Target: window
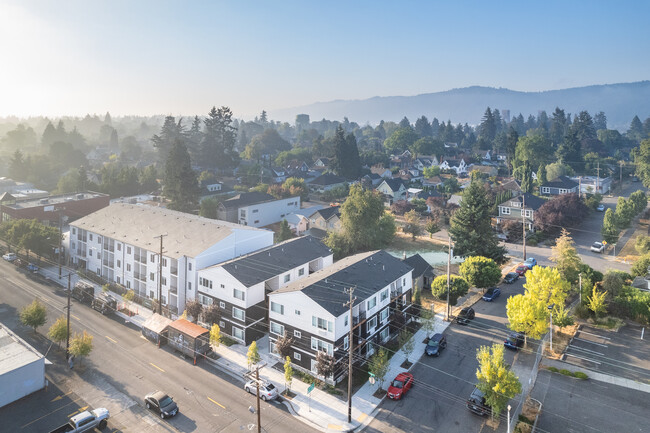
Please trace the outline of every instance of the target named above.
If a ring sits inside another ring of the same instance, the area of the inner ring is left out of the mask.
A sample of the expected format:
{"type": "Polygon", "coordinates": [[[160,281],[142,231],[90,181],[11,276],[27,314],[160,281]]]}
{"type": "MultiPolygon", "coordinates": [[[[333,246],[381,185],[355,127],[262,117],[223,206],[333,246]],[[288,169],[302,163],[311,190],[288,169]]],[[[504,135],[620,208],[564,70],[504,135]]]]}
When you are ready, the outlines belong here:
{"type": "Polygon", "coordinates": [[[120,284],[121,284],[121,281],[119,275],[117,278],[117,283],[120,284]]]}
{"type": "Polygon", "coordinates": [[[161,281],[162,285],[167,285],[166,278],[167,277],[161,277],[161,281]]]}
{"type": "Polygon", "coordinates": [[[300,268],[298,272],[298,276],[303,276],[305,274],[305,270],[304,268],[300,268]]]}
{"type": "Polygon", "coordinates": [[[380,333],[380,339],[383,343],[384,342],[389,339],[389,327],[385,327],[380,333]]]}
{"type": "Polygon", "coordinates": [[[532,210],[525,210],[524,213],[525,217],[529,217],[528,218],[532,217],[532,210]]]}
{"type": "Polygon", "coordinates": [[[165,258],[163,258],[163,267],[167,267],[167,259],[165,258]]]}
{"type": "Polygon", "coordinates": [[[76,228],[73,228],[72,231],[73,234],[76,234],[76,228]]]}
{"type": "Polygon", "coordinates": [[[102,237],[100,236],[99,236],[97,238],[97,243],[100,243],[100,245],[102,241],[102,237]]]}
{"type": "Polygon", "coordinates": [[[191,292],[192,288],[192,283],[190,282],[188,282],[188,290],[190,290],[191,292]]]}
{"type": "Polygon", "coordinates": [[[377,297],[373,297],[373,298],[367,301],[367,309],[369,310],[375,307],[377,303],[376,298],[377,297]]]}
{"type": "Polygon", "coordinates": [[[312,325],[320,329],[332,332],[333,325],[332,322],[315,316],[312,316],[312,325]]]}
{"type": "Polygon", "coordinates": [[[127,248],[127,254],[131,254],[131,248],[129,245],[127,248]]]}
{"type": "Polygon", "coordinates": [[[260,211],[258,209],[254,209],[253,211],[252,209],[252,213],[257,213],[260,211]]]}
{"type": "Polygon", "coordinates": [[[155,278],[155,274],[152,272],[151,272],[149,277],[152,282],[155,278]]]}
{"type": "Polygon", "coordinates": [[[382,310],[380,314],[380,321],[383,322],[387,320],[389,315],[389,308],[385,308],[387,309],[382,310]]]}
{"type": "Polygon", "coordinates": [[[320,350],[324,351],[330,355],[332,355],[333,351],[333,345],[317,338],[312,337],[311,340],[311,348],[314,350],[320,350]]]}
{"type": "Polygon", "coordinates": [[[89,256],[91,257],[94,255],[92,253],[94,252],[91,250],[89,250],[89,256]]]}
{"type": "Polygon", "coordinates": [[[220,286],[222,289],[226,287],[225,286],[224,284],[220,284],[220,286]]]}
{"type": "Polygon", "coordinates": [[[244,340],[244,332],[242,329],[234,327],[232,327],[232,333],[233,337],[239,340],[244,340]]]}
{"type": "Polygon", "coordinates": [[[344,326],[346,326],[347,328],[349,321],[349,315],[345,315],[344,318],[344,326]]]}
{"type": "Polygon", "coordinates": [[[277,303],[272,301],[271,304],[271,311],[279,314],[284,315],[284,305],[280,304],[277,303]]]}
{"type": "Polygon", "coordinates": [[[559,189],[559,194],[563,194],[567,193],[567,190],[565,189],[559,189]]]}
{"type": "Polygon", "coordinates": [[[290,281],[290,274],[288,274],[284,276],[284,283],[286,283],[290,281]]]}
{"type": "MultiPolygon", "coordinates": [[[[212,289],[212,281],[202,277],[200,277],[199,280],[199,285],[212,289]]],[[[223,288],[223,285],[222,286],[223,288]]]]}
{"type": "Polygon", "coordinates": [[[550,187],[542,187],[542,193],[548,193],[546,194],[550,193],[550,187]]]}
{"type": "Polygon", "coordinates": [[[155,298],[154,293],[155,292],[151,291],[149,293],[149,297],[151,298],[155,298]]]}
{"type": "Polygon", "coordinates": [[[243,291],[237,289],[233,289],[233,295],[236,299],[243,300],[241,301],[245,300],[245,295],[243,291]]]}
{"type": "Polygon", "coordinates": [[[89,240],[92,241],[93,241],[93,234],[89,234],[89,240]]]}
{"type": "Polygon", "coordinates": [[[298,361],[302,360],[301,359],[301,354],[297,352],[294,352],[294,359],[298,361]]]}
{"type": "Polygon", "coordinates": [[[127,279],[126,284],[127,289],[130,289],[131,288],[130,281],[128,280],[127,279]]]}
{"type": "Polygon", "coordinates": [[[300,310],[296,310],[294,311],[295,315],[301,316],[299,315],[301,315],[301,311],[300,310]]]}
{"type": "Polygon", "coordinates": [[[225,309],[226,307],[226,306],[225,302],[221,301],[220,301],[219,305],[221,306],[219,307],[225,309]]]}
{"type": "Polygon", "coordinates": [[[381,292],[381,300],[382,302],[386,300],[388,297],[388,289],[385,289],[385,290],[381,292]]]}
{"type": "Polygon", "coordinates": [[[508,207],[500,207],[501,213],[504,215],[510,215],[511,213],[511,209],[508,207]]]}
{"type": "Polygon", "coordinates": [[[131,265],[129,264],[127,264],[126,268],[127,272],[130,272],[131,270],[131,265]]]}
{"type": "Polygon", "coordinates": [[[294,337],[298,338],[299,340],[301,337],[301,331],[295,330],[294,331],[294,337]]]}
{"type": "Polygon", "coordinates": [[[221,329],[224,329],[225,327],[225,322],[223,321],[219,321],[219,325],[221,329]]]}
{"type": "Polygon", "coordinates": [[[240,309],[234,306],[232,312],[233,318],[243,321],[245,320],[245,314],[244,310],[240,309]]]}
{"type": "Polygon", "coordinates": [[[270,322],[270,332],[278,335],[284,335],[284,326],[274,322],[270,322]]]}
{"type": "Polygon", "coordinates": [[[153,254],[150,255],[150,260],[151,262],[155,262],[155,255],[153,254]]]}
{"type": "Polygon", "coordinates": [[[246,218],[246,210],[242,210],[244,209],[240,210],[240,218],[246,218]]]}
{"type": "Polygon", "coordinates": [[[254,223],[255,224],[259,223],[259,220],[255,220],[254,223]]]}
{"type": "Polygon", "coordinates": [[[192,263],[190,263],[192,262],[188,263],[188,270],[191,271],[192,269],[192,263]]]}
{"type": "Polygon", "coordinates": [[[346,350],[349,348],[349,336],[345,336],[344,339],[343,349],[346,350]]]}
{"type": "Polygon", "coordinates": [[[121,244],[118,243],[117,246],[117,251],[121,251],[121,244]]]}
{"type": "Polygon", "coordinates": [[[374,316],[367,322],[367,332],[372,332],[376,326],[377,322],[377,318],[378,317],[374,316]]]}

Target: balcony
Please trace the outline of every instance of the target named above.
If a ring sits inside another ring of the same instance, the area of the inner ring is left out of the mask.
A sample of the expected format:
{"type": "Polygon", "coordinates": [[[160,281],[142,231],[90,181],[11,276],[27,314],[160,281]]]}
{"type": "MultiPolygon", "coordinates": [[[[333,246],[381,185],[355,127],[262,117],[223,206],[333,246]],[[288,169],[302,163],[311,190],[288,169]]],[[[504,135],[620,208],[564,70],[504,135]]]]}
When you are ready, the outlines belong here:
{"type": "Polygon", "coordinates": [[[170,293],[176,295],[178,293],[178,289],[176,285],[172,285],[171,287],[170,285],[170,293]]]}
{"type": "Polygon", "coordinates": [[[394,299],[402,295],[402,294],[401,290],[397,289],[393,290],[391,290],[391,299],[394,299]]]}
{"type": "Polygon", "coordinates": [[[366,320],[366,311],[362,311],[364,312],[360,312],[357,316],[353,316],[353,327],[355,327],[366,320]]]}
{"type": "Polygon", "coordinates": [[[178,268],[176,267],[172,267],[170,273],[171,271],[171,275],[178,275],[178,268]]]}

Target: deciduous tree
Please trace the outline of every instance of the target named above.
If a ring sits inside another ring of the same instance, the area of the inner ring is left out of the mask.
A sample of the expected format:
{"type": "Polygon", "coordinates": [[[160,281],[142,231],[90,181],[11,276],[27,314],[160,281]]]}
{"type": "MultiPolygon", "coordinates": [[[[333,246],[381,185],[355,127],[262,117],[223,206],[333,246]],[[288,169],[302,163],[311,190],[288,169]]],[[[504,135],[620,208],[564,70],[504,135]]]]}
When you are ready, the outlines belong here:
{"type": "Polygon", "coordinates": [[[48,330],[48,336],[51,340],[59,345],[68,338],[68,332],[67,321],[65,317],[61,315],[56,321],[48,330]]]}
{"type": "Polygon", "coordinates": [[[211,328],[210,333],[210,344],[215,347],[219,346],[221,342],[221,333],[220,328],[218,324],[214,323],[211,328]]]}
{"type": "Polygon", "coordinates": [[[292,350],[292,346],[294,341],[292,337],[288,335],[286,331],[285,331],[284,335],[277,337],[275,344],[275,348],[277,353],[284,358],[289,356],[292,350]]]}
{"type": "Polygon", "coordinates": [[[603,292],[597,290],[595,285],[592,290],[592,295],[589,297],[587,306],[594,313],[596,317],[600,317],[607,311],[606,302],[607,291],[601,291],[603,292]]]}
{"type": "Polygon", "coordinates": [[[401,350],[405,353],[406,361],[409,362],[409,357],[411,353],[412,353],[414,349],[414,345],[413,334],[406,329],[405,329],[400,332],[398,339],[401,350]]]}
{"type": "Polygon", "coordinates": [[[369,371],[374,375],[379,383],[379,387],[382,388],[384,380],[389,368],[389,361],[387,352],[382,348],[380,347],[377,352],[370,359],[369,371]]]}
{"type": "Polygon", "coordinates": [[[509,365],[505,363],[504,356],[504,346],[500,344],[494,344],[491,348],[488,346],[481,346],[477,351],[477,359],[479,363],[479,367],[476,372],[476,376],[478,380],[477,388],[484,393],[486,405],[492,409],[492,418],[498,417],[505,408],[509,400],[517,394],[521,392],[522,388],[518,378],[510,369],[509,365]]]}
{"type": "Polygon", "coordinates": [[[47,318],[46,313],[46,307],[39,299],[35,299],[30,305],[24,307],[20,312],[20,320],[23,325],[31,327],[36,332],[37,327],[43,326],[46,322],[47,318]]]}
{"type": "Polygon", "coordinates": [[[186,304],[186,310],[191,317],[193,322],[196,323],[199,317],[203,311],[203,306],[202,304],[195,300],[189,300],[186,304]]]}
{"type": "Polygon", "coordinates": [[[404,233],[410,234],[414,242],[416,237],[420,235],[422,231],[422,225],[421,227],[419,216],[415,210],[411,210],[404,215],[405,224],[402,229],[404,233]]]}
{"type": "Polygon", "coordinates": [[[617,242],[619,234],[618,223],[614,211],[610,208],[608,208],[605,213],[603,220],[603,225],[601,229],[601,233],[605,241],[612,244],[617,242]]]}
{"type": "MultiPolygon", "coordinates": [[[[469,289],[469,283],[463,277],[456,275],[450,275],[449,294],[449,302],[451,306],[456,305],[459,298],[467,294],[469,289]]],[[[447,275],[442,275],[437,277],[436,277],[432,283],[432,293],[434,297],[443,300],[447,299],[447,275]]]]}
{"type": "Polygon", "coordinates": [[[480,256],[468,257],[459,267],[459,272],[462,277],[466,279],[468,283],[475,287],[480,288],[484,290],[489,287],[494,286],[500,282],[502,273],[498,265],[491,259],[480,256]]]}
{"type": "Polygon", "coordinates": [[[250,345],[247,352],[247,360],[249,369],[254,365],[255,365],[260,362],[261,358],[259,354],[256,342],[257,341],[253,341],[250,345]]]}
{"type": "Polygon", "coordinates": [[[317,374],[323,377],[327,378],[333,374],[336,366],[335,359],[330,355],[324,351],[318,350],[316,357],[316,368],[317,374]]]}
{"type": "Polygon", "coordinates": [[[290,391],[293,377],[293,371],[291,363],[291,358],[288,356],[285,357],[284,369],[285,387],[287,391],[290,391]]]}
{"type": "Polygon", "coordinates": [[[566,229],[563,228],[560,236],[556,240],[555,246],[551,247],[552,253],[550,260],[556,263],[556,268],[564,279],[573,284],[578,283],[578,276],[580,272],[580,267],[582,261],[576,250],[573,240],[566,229]]]}
{"type": "Polygon", "coordinates": [[[80,358],[80,364],[81,362],[81,358],[89,355],[93,349],[93,336],[89,334],[84,330],[82,334],[76,334],[71,338],[70,343],[69,352],[74,356],[80,358]]]}

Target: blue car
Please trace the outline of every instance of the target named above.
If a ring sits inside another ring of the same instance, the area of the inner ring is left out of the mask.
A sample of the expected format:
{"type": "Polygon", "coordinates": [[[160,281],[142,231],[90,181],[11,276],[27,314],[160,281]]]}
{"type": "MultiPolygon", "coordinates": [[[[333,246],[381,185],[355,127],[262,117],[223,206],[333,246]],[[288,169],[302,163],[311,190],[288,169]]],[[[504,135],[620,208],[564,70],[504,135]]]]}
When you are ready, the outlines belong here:
{"type": "Polygon", "coordinates": [[[533,267],[537,265],[537,261],[535,258],[531,257],[529,257],[524,263],[524,265],[528,267],[528,269],[532,269],[533,267]]]}
{"type": "Polygon", "coordinates": [[[517,350],[524,345],[524,334],[520,333],[511,333],[504,342],[504,346],[509,349],[516,350],[517,350]]]}
{"type": "Polygon", "coordinates": [[[496,287],[490,287],[483,296],[483,300],[486,301],[490,302],[497,298],[500,294],[500,289],[496,287]]]}

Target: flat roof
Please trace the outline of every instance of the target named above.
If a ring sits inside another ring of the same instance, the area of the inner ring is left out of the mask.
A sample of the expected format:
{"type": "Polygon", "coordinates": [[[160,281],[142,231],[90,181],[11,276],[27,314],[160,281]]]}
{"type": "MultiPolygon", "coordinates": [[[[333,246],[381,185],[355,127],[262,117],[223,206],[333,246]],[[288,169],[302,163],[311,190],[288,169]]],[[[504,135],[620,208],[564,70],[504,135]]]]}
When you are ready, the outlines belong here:
{"type": "Polygon", "coordinates": [[[2,324],[0,324],[0,377],[4,374],[44,358],[44,356],[13,332],[2,324]]]}
{"type": "Polygon", "coordinates": [[[15,204],[4,204],[5,207],[16,209],[21,209],[37,207],[50,206],[76,201],[85,200],[98,197],[108,197],[108,195],[102,193],[86,191],[86,192],[50,196],[43,198],[37,198],[26,200],[17,201],[15,204]]]}

